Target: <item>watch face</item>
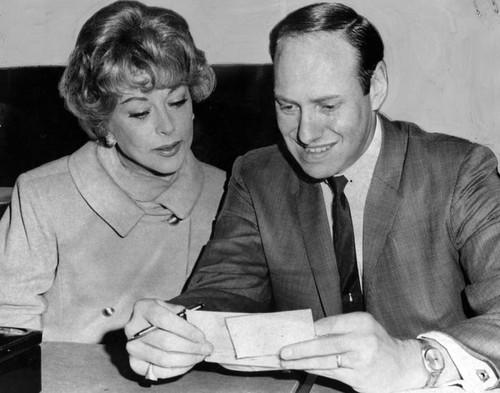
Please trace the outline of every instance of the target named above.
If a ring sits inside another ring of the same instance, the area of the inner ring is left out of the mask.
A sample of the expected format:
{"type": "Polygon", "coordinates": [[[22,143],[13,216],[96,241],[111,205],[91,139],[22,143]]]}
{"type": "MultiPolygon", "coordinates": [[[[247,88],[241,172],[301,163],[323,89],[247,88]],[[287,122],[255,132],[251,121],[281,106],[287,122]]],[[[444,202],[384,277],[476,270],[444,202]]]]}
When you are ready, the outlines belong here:
{"type": "Polygon", "coordinates": [[[438,349],[432,348],[430,348],[425,351],[424,357],[427,364],[430,369],[434,372],[438,372],[443,370],[444,368],[444,359],[441,353],[438,349]]]}

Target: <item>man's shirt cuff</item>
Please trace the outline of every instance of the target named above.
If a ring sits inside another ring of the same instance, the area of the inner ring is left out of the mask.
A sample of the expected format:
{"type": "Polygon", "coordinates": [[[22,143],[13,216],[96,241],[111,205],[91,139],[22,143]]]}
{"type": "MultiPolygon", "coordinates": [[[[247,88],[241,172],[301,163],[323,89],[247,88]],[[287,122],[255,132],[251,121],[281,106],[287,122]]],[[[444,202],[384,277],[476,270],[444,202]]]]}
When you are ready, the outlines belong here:
{"type": "Polygon", "coordinates": [[[487,362],[477,358],[469,353],[455,340],[448,335],[440,332],[433,331],[418,335],[418,338],[426,338],[434,340],[444,347],[448,352],[459,372],[461,376],[461,380],[451,381],[439,386],[448,386],[459,385],[468,393],[478,393],[494,387],[498,383],[498,378],[493,368],[487,362]]]}

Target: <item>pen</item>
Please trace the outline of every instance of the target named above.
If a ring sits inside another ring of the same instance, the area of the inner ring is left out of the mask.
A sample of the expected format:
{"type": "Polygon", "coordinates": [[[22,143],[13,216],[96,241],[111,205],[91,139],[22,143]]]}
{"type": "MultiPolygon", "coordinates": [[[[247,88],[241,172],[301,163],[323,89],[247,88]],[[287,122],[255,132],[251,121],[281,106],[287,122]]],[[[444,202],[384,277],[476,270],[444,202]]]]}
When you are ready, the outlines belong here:
{"type": "MultiPolygon", "coordinates": [[[[154,325],[150,325],[150,326],[141,330],[133,335],[128,341],[132,341],[145,336],[150,333],[158,329],[158,327],[154,325]]],[[[186,319],[186,311],[189,310],[198,310],[203,308],[204,304],[200,302],[194,306],[189,307],[182,310],[178,313],[176,315],[183,318],[184,319],[186,319]]]]}
{"type": "MultiPolygon", "coordinates": [[[[158,327],[154,325],[150,325],[150,326],[134,334],[128,341],[134,340],[144,336],[158,329],[158,327]]],[[[176,315],[186,320],[186,310],[198,310],[204,308],[204,303],[200,302],[194,306],[189,307],[182,310],[178,313],[176,315]]],[[[151,381],[157,381],[157,378],[153,371],[153,365],[150,363],[148,366],[145,376],[145,379],[151,381]]]]}

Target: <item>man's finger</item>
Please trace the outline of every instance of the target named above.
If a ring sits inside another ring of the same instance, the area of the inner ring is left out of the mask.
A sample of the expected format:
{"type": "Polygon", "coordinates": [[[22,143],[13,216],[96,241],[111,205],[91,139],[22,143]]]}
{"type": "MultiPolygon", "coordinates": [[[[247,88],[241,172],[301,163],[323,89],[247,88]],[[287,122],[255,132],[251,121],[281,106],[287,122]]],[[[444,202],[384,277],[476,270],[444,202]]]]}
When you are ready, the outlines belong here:
{"type": "Polygon", "coordinates": [[[354,313],[341,314],[321,319],[315,322],[315,333],[317,336],[341,334],[347,334],[356,331],[365,331],[373,326],[374,320],[370,314],[363,312],[352,312],[354,313]]]}
{"type": "Polygon", "coordinates": [[[281,359],[288,360],[299,359],[322,356],[333,355],[333,354],[349,352],[352,346],[351,344],[349,335],[324,335],[311,340],[303,341],[298,343],[290,344],[283,347],[280,352],[281,359]]]}
{"type": "Polygon", "coordinates": [[[335,370],[340,368],[351,369],[348,357],[344,354],[333,354],[333,355],[313,357],[293,360],[281,360],[281,366],[287,369],[294,369],[307,370],[311,369],[318,370],[335,370]]]}

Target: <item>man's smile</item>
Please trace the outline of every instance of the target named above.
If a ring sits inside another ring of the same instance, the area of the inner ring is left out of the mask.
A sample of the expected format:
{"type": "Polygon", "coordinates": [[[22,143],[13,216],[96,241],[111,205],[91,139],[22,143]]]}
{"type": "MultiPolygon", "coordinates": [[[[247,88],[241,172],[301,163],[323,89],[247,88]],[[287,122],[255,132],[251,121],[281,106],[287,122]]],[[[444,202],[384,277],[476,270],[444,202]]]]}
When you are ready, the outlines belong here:
{"type": "Polygon", "coordinates": [[[336,143],[332,143],[323,145],[315,146],[308,146],[304,148],[307,154],[318,154],[323,153],[327,151],[332,148],[335,144],[336,143]]]}

